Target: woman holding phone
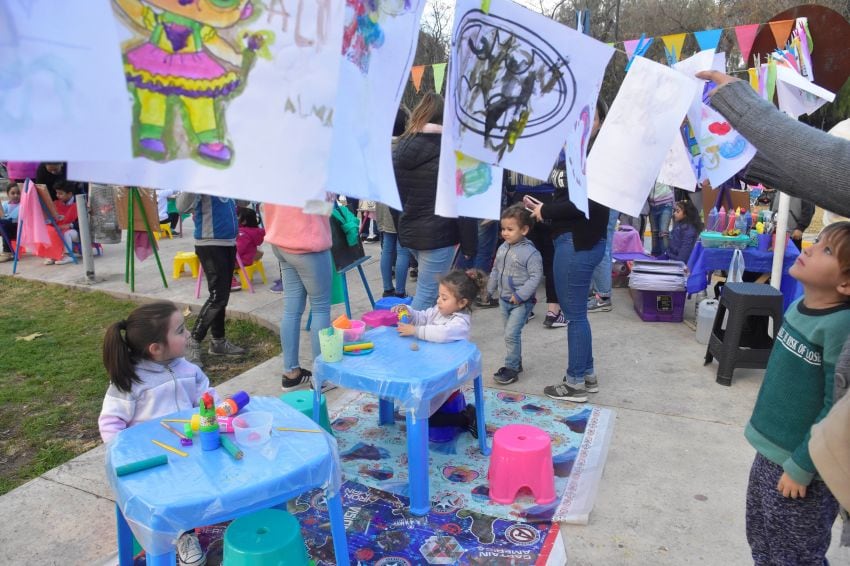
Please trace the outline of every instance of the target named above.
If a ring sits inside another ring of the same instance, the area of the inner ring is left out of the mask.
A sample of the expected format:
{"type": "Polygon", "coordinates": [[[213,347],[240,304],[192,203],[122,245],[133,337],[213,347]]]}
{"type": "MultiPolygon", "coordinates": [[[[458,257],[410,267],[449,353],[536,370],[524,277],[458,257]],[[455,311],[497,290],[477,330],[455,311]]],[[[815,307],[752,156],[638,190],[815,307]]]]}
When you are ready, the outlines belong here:
{"type": "MultiPolygon", "coordinates": [[[[587,299],[594,270],[604,255],[609,214],[609,208],[593,201],[589,201],[589,218],[570,201],[565,172],[565,161],[563,151],[551,177],[555,190],[552,203],[544,204],[528,195],[523,200],[524,205],[538,221],[550,220],[550,227],[555,249],[553,268],[557,296],[567,324],[568,356],[566,374],[561,383],[545,387],[543,392],[550,398],[582,403],[587,401],[587,392],[594,393],[598,391],[598,381],[594,370],[591,329],[587,317],[587,299]]],[[[591,137],[592,144],[607,111],[607,106],[600,98],[597,102],[591,137]]]]}

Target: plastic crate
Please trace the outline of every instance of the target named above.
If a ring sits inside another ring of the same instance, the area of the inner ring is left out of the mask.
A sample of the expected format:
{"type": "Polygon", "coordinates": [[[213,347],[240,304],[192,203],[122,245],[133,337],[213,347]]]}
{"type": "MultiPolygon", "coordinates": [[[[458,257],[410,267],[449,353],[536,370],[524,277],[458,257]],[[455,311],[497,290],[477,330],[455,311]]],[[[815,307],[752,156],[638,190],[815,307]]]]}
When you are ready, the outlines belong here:
{"type": "Polygon", "coordinates": [[[738,236],[726,236],[718,232],[713,232],[705,231],[700,234],[700,240],[703,246],[707,248],[731,248],[744,249],[751,244],[751,239],[749,234],[742,234],[738,236]]]}
{"type": "Polygon", "coordinates": [[[649,322],[682,322],[686,297],[686,291],[654,291],[630,289],[633,300],[635,310],[641,320],[649,322]]]}

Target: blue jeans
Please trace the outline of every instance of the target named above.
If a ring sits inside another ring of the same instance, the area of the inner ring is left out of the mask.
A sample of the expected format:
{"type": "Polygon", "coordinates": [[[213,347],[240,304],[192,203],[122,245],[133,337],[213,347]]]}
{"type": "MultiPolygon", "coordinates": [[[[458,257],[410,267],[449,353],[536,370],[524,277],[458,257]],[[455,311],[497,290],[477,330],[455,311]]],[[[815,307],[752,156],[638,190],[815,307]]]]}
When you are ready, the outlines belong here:
{"type": "Polygon", "coordinates": [[[610,297],[612,288],[612,263],[611,259],[613,240],[613,235],[619,215],[617,211],[610,209],[606,243],[603,258],[594,270],[592,278],[592,289],[602,297],[610,297]]]}
{"type": "Polygon", "coordinates": [[[650,206],[650,211],[649,216],[652,238],[652,248],[651,255],[656,256],[666,253],[668,245],[669,229],[672,216],[673,204],[665,204],[658,206],[650,206]]]}
{"type": "Polygon", "coordinates": [[[410,250],[410,253],[418,260],[418,277],[416,291],[411,307],[416,310],[424,310],[435,305],[439,286],[439,279],[450,270],[455,251],[455,245],[442,248],[427,250],[410,250]]]}
{"type": "Polygon", "coordinates": [[[380,264],[383,286],[383,291],[393,291],[397,294],[402,295],[406,294],[406,282],[409,265],[410,251],[406,248],[402,247],[398,241],[397,233],[381,232],[381,260],[380,264]],[[395,268],[395,285],[393,285],[392,276],[393,265],[395,268]]]}
{"type": "Polygon", "coordinates": [[[489,221],[479,220],[478,225],[477,248],[475,257],[470,260],[465,259],[460,253],[455,265],[459,269],[467,269],[471,267],[482,271],[489,274],[491,270],[500,231],[500,221],[489,221]]]}
{"type": "Polygon", "coordinates": [[[559,302],[567,323],[568,354],[567,381],[569,385],[584,384],[584,376],[594,374],[591,329],[587,316],[587,298],[594,269],[601,261],[606,243],[605,239],[600,239],[590,250],[575,251],[572,232],[559,235],[554,241],[555,249],[553,268],[556,288],[559,302]]]}
{"type": "Polygon", "coordinates": [[[522,364],[521,335],[523,329],[527,321],[528,315],[533,306],[533,302],[529,300],[520,304],[513,304],[504,299],[500,299],[500,306],[504,324],[504,331],[506,348],[505,367],[513,370],[518,371],[522,364]]]}
{"type": "Polygon", "coordinates": [[[312,313],[311,338],[312,358],[320,355],[319,330],[331,326],[330,320],[332,269],[332,260],[330,250],[312,253],[298,254],[288,253],[273,245],[272,250],[279,262],[281,270],[284,294],[284,309],[280,327],[280,339],[283,352],[284,373],[299,367],[300,326],[308,295],[312,313]]]}

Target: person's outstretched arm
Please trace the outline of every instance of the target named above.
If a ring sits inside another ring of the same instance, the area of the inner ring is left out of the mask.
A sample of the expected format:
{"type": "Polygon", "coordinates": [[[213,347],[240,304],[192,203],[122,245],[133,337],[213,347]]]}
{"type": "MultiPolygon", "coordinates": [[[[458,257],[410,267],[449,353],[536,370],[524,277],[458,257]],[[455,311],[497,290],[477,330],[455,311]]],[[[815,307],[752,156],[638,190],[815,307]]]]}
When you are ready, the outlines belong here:
{"type": "Polygon", "coordinates": [[[711,94],[711,104],[759,151],[745,170],[744,176],[794,196],[809,200],[822,207],[845,216],[850,214],[850,142],[797,121],[780,112],[774,105],[763,99],[745,82],[714,71],[697,73],[700,78],[712,80],[720,86],[711,94]]]}

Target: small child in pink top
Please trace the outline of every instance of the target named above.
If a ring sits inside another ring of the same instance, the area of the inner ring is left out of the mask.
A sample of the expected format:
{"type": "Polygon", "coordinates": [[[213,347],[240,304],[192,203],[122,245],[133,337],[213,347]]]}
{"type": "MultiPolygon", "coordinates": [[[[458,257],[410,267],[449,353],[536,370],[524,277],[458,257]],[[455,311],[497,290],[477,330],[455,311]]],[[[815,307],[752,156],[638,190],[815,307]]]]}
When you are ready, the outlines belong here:
{"type": "Polygon", "coordinates": [[[257,214],[252,208],[240,207],[238,214],[239,228],[238,235],[236,240],[237,254],[244,266],[247,266],[259,260],[263,257],[263,252],[257,248],[263,243],[266,233],[264,229],[259,226],[257,214]]]}

